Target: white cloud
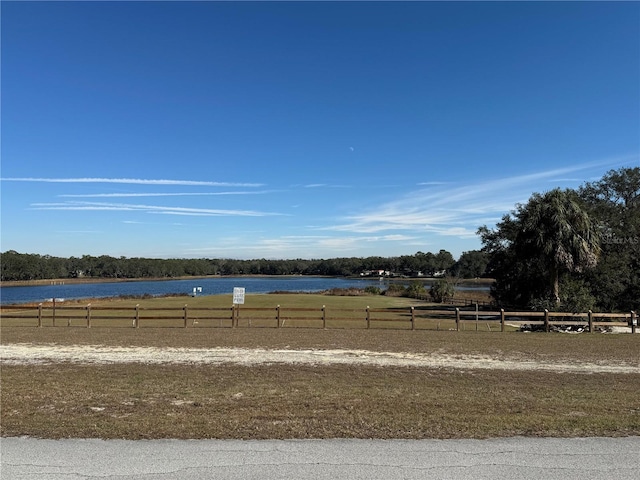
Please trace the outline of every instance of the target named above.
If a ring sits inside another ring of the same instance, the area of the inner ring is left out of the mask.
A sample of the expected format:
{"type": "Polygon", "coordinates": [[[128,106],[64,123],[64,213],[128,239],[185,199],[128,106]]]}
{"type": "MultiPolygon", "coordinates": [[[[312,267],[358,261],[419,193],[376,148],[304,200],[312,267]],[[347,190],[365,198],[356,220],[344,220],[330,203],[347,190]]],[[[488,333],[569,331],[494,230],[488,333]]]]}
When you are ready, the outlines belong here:
{"type": "Polygon", "coordinates": [[[568,173],[582,172],[609,165],[615,162],[619,163],[620,159],[609,160],[594,162],[503,178],[499,178],[461,185],[429,182],[428,187],[410,192],[396,200],[379,205],[362,212],[344,218],[344,223],[318,228],[323,230],[360,233],[395,232],[427,233],[464,238],[473,238],[479,226],[493,223],[515,208],[517,204],[526,202],[541,182],[550,181],[568,173]]]}
{"type": "Polygon", "coordinates": [[[64,203],[35,203],[30,206],[34,209],[41,210],[82,210],[87,211],[94,210],[98,211],[102,210],[119,211],[138,211],[156,214],[189,215],[198,216],[249,216],[258,217],[280,215],[279,213],[263,212],[251,210],[237,210],[217,209],[174,207],[134,204],[103,203],[97,202],[66,202],[64,203]]]}
{"type": "Polygon", "coordinates": [[[317,184],[308,184],[303,186],[303,188],[313,189],[318,188],[349,188],[351,187],[347,185],[333,184],[315,183],[317,184]]]}
{"type": "Polygon", "coordinates": [[[218,257],[224,257],[231,253],[234,257],[253,258],[328,258],[339,256],[367,256],[381,254],[378,242],[402,244],[408,247],[416,245],[424,247],[425,242],[417,242],[415,237],[402,235],[363,236],[359,235],[342,236],[322,235],[286,235],[275,237],[256,237],[252,235],[234,237],[220,238],[211,244],[190,248],[185,252],[189,255],[204,255],[218,257]]]}
{"type": "Polygon", "coordinates": [[[153,179],[112,178],[49,178],[27,177],[17,177],[13,178],[2,178],[1,181],[30,182],[59,183],[104,183],[127,184],[150,185],[209,186],[238,187],[258,187],[264,185],[257,183],[245,183],[223,182],[187,180],[153,179]]]}
{"type": "MultiPolygon", "coordinates": [[[[338,256],[389,256],[411,254],[431,248],[445,248],[456,255],[463,251],[479,248],[479,240],[475,232],[480,225],[493,226],[505,214],[513,210],[518,202],[526,202],[533,192],[555,187],[552,182],[572,181],[574,177],[601,179],[605,164],[610,167],[612,162],[601,162],[553,169],[504,178],[489,178],[463,184],[437,181],[423,182],[412,191],[379,188],[370,193],[372,185],[367,185],[368,194],[345,200],[345,196],[326,195],[326,189],[341,186],[328,184],[299,184],[285,188],[296,193],[285,198],[259,197],[234,197],[234,204],[213,203],[213,199],[223,201],[219,195],[260,195],[284,190],[243,189],[247,185],[256,186],[260,184],[228,184],[171,180],[111,179],[12,179],[18,181],[73,183],[131,183],[141,185],[156,185],[155,192],[144,193],[145,187],[123,187],[130,192],[83,193],[68,186],[69,192],[45,203],[47,199],[33,199],[29,209],[40,210],[78,211],[78,215],[60,216],[58,229],[66,219],[74,222],[66,227],[69,232],[76,226],[85,227],[84,234],[90,234],[91,223],[77,220],[83,212],[127,212],[118,217],[120,227],[154,239],[155,257],[166,251],[166,255],[205,256],[223,258],[332,258],[338,256]],[[352,210],[350,215],[337,218],[337,212],[351,208],[366,201],[366,210],[352,210]],[[210,217],[236,217],[222,228],[210,217]],[[186,185],[174,193],[164,193],[161,185],[186,185]],[[182,219],[190,228],[170,228],[171,235],[164,235],[166,225],[178,225],[182,219]],[[233,185],[239,188],[216,189],[211,186],[233,185]],[[157,205],[164,196],[172,206],[157,205]],[[224,206],[232,208],[196,208],[207,205],[224,206]],[[292,212],[292,208],[297,208],[295,216],[275,212],[292,212]],[[207,185],[206,192],[198,193],[200,185],[207,185]],[[256,221],[256,217],[267,217],[269,222],[256,221]],[[143,222],[140,213],[149,214],[143,222]],[[229,235],[234,237],[221,238],[217,235],[229,235]],[[150,197],[148,201],[135,198],[150,197]],[[204,200],[198,196],[212,196],[204,200]],[[320,203],[312,203],[320,197],[320,203]]],[[[110,237],[105,233],[91,236],[93,248],[121,252],[131,251],[131,245],[115,245],[128,239],[110,237]]],[[[65,248],[70,248],[74,236],[64,240],[65,248]]],[[[102,215],[87,215],[83,220],[98,218],[102,215]]],[[[84,248],[85,242],[75,249],[84,248]]]]}
{"type": "Polygon", "coordinates": [[[239,195],[256,195],[272,193],[276,192],[276,190],[264,190],[260,191],[237,191],[215,192],[191,192],[163,193],[159,192],[141,193],[109,193],[87,194],[61,194],[57,197],[66,198],[116,198],[139,197],[169,197],[192,196],[216,196],[239,195]]]}

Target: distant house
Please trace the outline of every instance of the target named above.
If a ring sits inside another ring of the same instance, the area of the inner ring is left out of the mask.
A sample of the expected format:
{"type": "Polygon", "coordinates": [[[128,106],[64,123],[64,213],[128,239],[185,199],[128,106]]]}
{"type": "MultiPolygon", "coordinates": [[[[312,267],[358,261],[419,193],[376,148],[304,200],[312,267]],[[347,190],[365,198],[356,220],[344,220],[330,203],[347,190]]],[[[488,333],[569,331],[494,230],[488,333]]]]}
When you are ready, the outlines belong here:
{"type": "Polygon", "coordinates": [[[391,273],[392,272],[380,269],[378,270],[367,270],[360,273],[360,276],[364,277],[369,276],[380,276],[378,277],[387,276],[391,276],[391,273]]]}

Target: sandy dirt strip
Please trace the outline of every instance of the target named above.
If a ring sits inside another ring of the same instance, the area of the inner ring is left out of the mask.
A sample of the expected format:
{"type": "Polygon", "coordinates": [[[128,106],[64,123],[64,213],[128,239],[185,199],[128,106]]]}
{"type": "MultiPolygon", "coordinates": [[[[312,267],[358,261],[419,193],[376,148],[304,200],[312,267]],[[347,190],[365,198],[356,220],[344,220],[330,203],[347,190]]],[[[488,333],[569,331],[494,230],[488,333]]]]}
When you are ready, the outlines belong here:
{"type": "Polygon", "coordinates": [[[524,359],[508,359],[476,355],[452,355],[436,353],[375,352],[364,350],[338,350],[310,349],[306,350],[272,349],[212,348],[113,347],[97,345],[77,345],[63,346],[51,344],[0,344],[0,362],[5,365],[46,364],[66,362],[81,364],[111,364],[120,363],[217,365],[230,364],[248,365],[265,364],[301,364],[318,366],[343,364],[352,365],[463,369],[493,369],[531,371],[545,371],[563,373],[640,373],[640,364],[616,363],[586,363],[572,364],[524,359]]]}

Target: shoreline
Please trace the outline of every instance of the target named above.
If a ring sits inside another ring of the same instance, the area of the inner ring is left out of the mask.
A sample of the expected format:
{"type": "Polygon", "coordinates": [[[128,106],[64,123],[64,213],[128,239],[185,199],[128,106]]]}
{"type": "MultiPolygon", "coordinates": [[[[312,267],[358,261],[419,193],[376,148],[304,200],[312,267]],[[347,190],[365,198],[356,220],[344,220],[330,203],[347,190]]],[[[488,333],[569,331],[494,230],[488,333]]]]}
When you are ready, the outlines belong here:
{"type": "MultiPolygon", "coordinates": [[[[99,278],[91,277],[69,278],[41,279],[34,280],[4,281],[0,282],[0,287],[19,287],[38,286],[61,285],[89,284],[98,283],[125,283],[130,282],[188,280],[226,278],[279,278],[296,277],[323,278],[321,277],[332,278],[324,275],[259,275],[251,274],[249,275],[214,275],[194,276],[160,277],[122,278],[99,278]]],[[[495,279],[483,278],[476,278],[474,279],[461,279],[458,284],[465,285],[490,285],[495,279]]],[[[411,281],[432,282],[440,279],[439,278],[415,277],[402,278],[398,277],[389,278],[385,277],[381,277],[385,280],[394,281],[411,281]]],[[[347,278],[355,278],[372,279],[375,277],[344,277],[347,278]]]]}
{"type": "Polygon", "coordinates": [[[35,280],[5,281],[0,282],[0,287],[37,286],[62,285],[88,284],[99,283],[121,283],[147,281],[164,281],[194,279],[217,278],[223,278],[219,275],[210,275],[206,276],[192,276],[170,277],[154,277],[132,278],[97,278],[91,277],[71,278],[39,279],[35,280]]]}
{"type": "Polygon", "coordinates": [[[64,285],[103,283],[118,283],[139,282],[150,281],[148,282],[165,281],[209,279],[226,278],[272,278],[303,277],[316,278],[331,277],[320,275],[265,275],[259,274],[237,275],[221,275],[203,275],[167,277],[108,278],[100,277],[63,278],[13,281],[4,281],[0,282],[0,287],[33,286],[64,285]]]}

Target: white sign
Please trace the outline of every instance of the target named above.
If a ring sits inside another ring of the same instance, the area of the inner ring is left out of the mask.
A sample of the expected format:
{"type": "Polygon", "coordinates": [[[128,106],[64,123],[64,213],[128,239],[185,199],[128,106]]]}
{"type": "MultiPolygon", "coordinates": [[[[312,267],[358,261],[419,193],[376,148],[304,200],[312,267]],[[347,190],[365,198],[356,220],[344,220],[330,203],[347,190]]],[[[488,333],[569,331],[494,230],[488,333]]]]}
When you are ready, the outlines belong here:
{"type": "Polygon", "coordinates": [[[233,292],[233,304],[244,304],[245,294],[245,288],[243,287],[234,287],[233,292]]]}

